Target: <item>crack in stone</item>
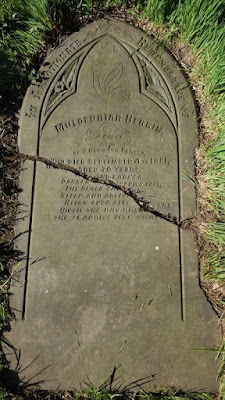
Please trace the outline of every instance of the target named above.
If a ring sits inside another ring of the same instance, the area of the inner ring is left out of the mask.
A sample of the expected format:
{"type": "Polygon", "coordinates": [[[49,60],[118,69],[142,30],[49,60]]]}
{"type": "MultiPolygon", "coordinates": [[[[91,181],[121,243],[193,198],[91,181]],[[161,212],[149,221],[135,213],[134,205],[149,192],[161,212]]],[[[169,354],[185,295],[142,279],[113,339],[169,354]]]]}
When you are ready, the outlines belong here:
{"type": "Polygon", "coordinates": [[[94,177],[67,164],[53,162],[53,161],[47,158],[40,156],[36,155],[32,155],[20,153],[18,158],[22,161],[29,160],[31,161],[44,163],[46,165],[56,169],[65,170],[71,172],[89,182],[101,184],[112,187],[122,192],[126,195],[133,199],[142,211],[149,212],[154,215],[175,225],[183,229],[192,229],[192,224],[195,220],[194,218],[190,218],[182,220],[173,215],[169,213],[163,213],[157,210],[146,200],[130,188],[122,185],[110,179],[105,179],[94,177]]]}

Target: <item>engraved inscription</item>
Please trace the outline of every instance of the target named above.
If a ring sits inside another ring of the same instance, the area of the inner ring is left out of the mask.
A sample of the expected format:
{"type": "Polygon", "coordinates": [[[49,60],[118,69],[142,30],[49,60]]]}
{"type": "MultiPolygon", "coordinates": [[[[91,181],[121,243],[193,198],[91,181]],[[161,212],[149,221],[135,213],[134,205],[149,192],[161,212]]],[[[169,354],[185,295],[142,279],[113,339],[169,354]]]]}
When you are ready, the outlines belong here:
{"type": "Polygon", "coordinates": [[[90,116],[78,117],[77,119],[73,119],[61,122],[55,125],[56,132],[63,132],[69,129],[83,125],[87,125],[88,123],[101,122],[123,122],[128,124],[135,125],[147,128],[163,136],[163,129],[161,125],[154,123],[156,122],[151,122],[145,119],[142,119],[132,114],[118,115],[120,114],[113,114],[104,113],[106,114],[88,115],[90,116]]]}
{"type": "Polygon", "coordinates": [[[47,85],[48,85],[49,81],[54,75],[58,70],[59,66],[71,56],[74,52],[76,50],[81,46],[81,42],[78,40],[76,40],[64,48],[62,52],[59,53],[55,59],[50,62],[46,63],[44,63],[42,68],[37,74],[35,82],[32,83],[32,91],[31,93],[33,97],[36,97],[41,98],[47,85]]]}
{"type": "MultiPolygon", "coordinates": [[[[158,201],[155,199],[161,199],[165,188],[165,183],[161,180],[149,180],[149,178],[156,176],[156,170],[167,170],[171,168],[171,164],[167,156],[156,157],[156,156],[147,155],[144,150],[123,147],[122,143],[116,144],[107,144],[107,138],[105,138],[105,144],[101,143],[102,137],[100,143],[88,140],[86,144],[92,147],[84,147],[73,152],[76,158],[66,159],[57,159],[53,158],[52,161],[75,166],[79,170],[103,179],[111,179],[125,186],[130,187],[138,193],[146,194],[150,193],[150,198],[155,207],[164,210],[173,208],[175,204],[167,201],[158,201]],[[153,172],[146,177],[146,168],[153,172]]],[[[60,183],[61,191],[58,212],[52,217],[56,220],[70,221],[75,219],[88,221],[95,220],[115,220],[120,219],[132,220],[139,219],[154,220],[157,218],[149,214],[143,215],[135,205],[130,203],[125,195],[117,190],[110,187],[105,187],[101,185],[96,186],[83,181],[81,178],[67,179],[63,178],[60,183]]],[[[106,128],[110,124],[103,124],[106,128]]],[[[117,129],[122,132],[122,127],[117,129]]],[[[91,134],[88,130],[87,137],[91,134]]]]}
{"type": "Polygon", "coordinates": [[[139,29],[107,16],[83,27],[80,32],[76,32],[49,55],[28,92],[22,108],[20,139],[21,151],[26,160],[21,173],[21,190],[19,203],[27,206],[27,218],[19,218],[16,235],[22,253],[26,255],[26,262],[21,267],[11,300],[20,323],[14,325],[9,342],[21,352],[20,366],[25,375],[20,379],[31,382],[39,370],[44,371],[43,384],[51,389],[77,386],[89,372],[93,381],[98,382],[117,363],[122,364],[121,381],[126,385],[144,376],[154,375],[154,381],[145,383],[147,389],[178,386],[190,389],[203,387],[210,392],[216,392],[215,379],[214,354],[207,352],[195,352],[195,348],[213,348],[217,345],[218,329],[215,316],[201,290],[198,278],[198,261],[192,233],[183,223],[196,217],[195,187],[181,177],[184,169],[190,176],[194,175],[194,151],[197,145],[197,118],[191,94],[181,69],[162,45],[139,29]],[[79,339],[75,341],[74,332],[79,339]]]}
{"type": "Polygon", "coordinates": [[[162,56],[164,52],[163,48],[156,45],[152,42],[151,45],[148,40],[144,37],[143,36],[137,44],[146,51],[147,55],[149,55],[153,56],[154,60],[156,60],[166,73],[178,95],[178,100],[181,101],[187,99],[182,91],[183,88],[184,90],[187,86],[187,82],[182,81],[179,81],[176,74],[166,62],[163,58],[162,56]]]}
{"type": "Polygon", "coordinates": [[[130,134],[129,130],[122,127],[117,128],[115,125],[108,123],[104,123],[97,129],[90,128],[87,132],[87,140],[86,138],[87,143],[93,143],[101,145],[107,145],[124,144],[128,144],[130,141],[130,134]]]}
{"type": "Polygon", "coordinates": [[[38,110],[38,108],[36,106],[30,105],[30,107],[28,111],[25,115],[30,118],[31,117],[36,118],[38,110]]]}

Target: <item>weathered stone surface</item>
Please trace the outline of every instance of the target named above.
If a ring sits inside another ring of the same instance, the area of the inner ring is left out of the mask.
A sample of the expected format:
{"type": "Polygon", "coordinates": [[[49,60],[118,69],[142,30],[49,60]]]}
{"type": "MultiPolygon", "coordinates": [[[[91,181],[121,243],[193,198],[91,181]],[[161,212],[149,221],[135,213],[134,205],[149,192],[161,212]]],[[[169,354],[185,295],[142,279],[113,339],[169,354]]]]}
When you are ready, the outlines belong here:
{"type": "MultiPolygon", "coordinates": [[[[26,161],[21,172],[21,212],[17,232],[26,232],[17,240],[17,245],[27,256],[27,264],[20,266],[21,271],[13,288],[12,304],[17,314],[17,320],[8,338],[20,352],[21,377],[32,382],[44,380],[43,386],[47,388],[68,388],[76,386],[88,376],[96,386],[106,380],[115,366],[120,366],[118,374],[123,385],[153,374],[146,388],[175,386],[187,389],[217,390],[215,352],[195,350],[218,345],[220,339],[217,318],[199,285],[198,258],[192,232],[180,229],[175,225],[140,210],[133,200],[119,191],[102,184],[90,183],[67,171],[51,169],[39,162],[26,161]]],[[[181,219],[195,216],[195,187],[183,177],[183,172],[194,175],[194,150],[197,145],[196,111],[190,90],[179,66],[163,47],[140,30],[113,19],[103,19],[86,26],[63,42],[45,61],[36,80],[29,88],[21,111],[20,148],[22,153],[36,154],[77,167],[91,175],[111,179],[133,189],[162,212],[170,213],[181,219]]]]}

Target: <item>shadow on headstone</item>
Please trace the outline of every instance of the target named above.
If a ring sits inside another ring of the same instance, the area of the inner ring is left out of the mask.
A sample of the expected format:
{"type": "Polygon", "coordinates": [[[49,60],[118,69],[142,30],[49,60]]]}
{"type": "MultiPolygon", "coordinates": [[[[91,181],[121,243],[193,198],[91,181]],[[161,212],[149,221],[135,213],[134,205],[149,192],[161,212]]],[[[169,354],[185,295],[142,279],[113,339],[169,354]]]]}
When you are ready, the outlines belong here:
{"type": "Polygon", "coordinates": [[[3,342],[11,351],[10,355],[14,355],[16,361],[16,365],[14,370],[10,368],[10,361],[1,372],[0,381],[0,385],[6,389],[14,393],[17,393],[25,389],[31,388],[40,388],[40,385],[47,381],[43,379],[40,379],[43,372],[51,366],[49,365],[43,368],[33,375],[28,379],[26,381],[22,375],[24,371],[30,368],[36,362],[40,355],[40,354],[35,357],[31,362],[24,367],[21,367],[20,363],[21,357],[21,350],[16,349],[10,342],[3,338],[3,342]]]}
{"type": "MultiPolygon", "coordinates": [[[[139,379],[135,380],[124,386],[123,385],[119,383],[120,379],[120,376],[116,377],[116,374],[119,369],[121,365],[117,366],[114,366],[113,370],[110,376],[105,380],[103,384],[101,384],[98,388],[99,391],[106,389],[111,393],[119,393],[124,394],[131,391],[136,388],[138,388],[143,391],[145,392],[144,388],[143,390],[143,385],[149,384],[155,380],[155,374],[149,375],[139,379]]],[[[88,376],[87,377],[87,381],[83,381],[85,387],[82,387],[82,383],[81,385],[81,389],[84,390],[94,386],[94,385],[90,380],[88,376]]]]}

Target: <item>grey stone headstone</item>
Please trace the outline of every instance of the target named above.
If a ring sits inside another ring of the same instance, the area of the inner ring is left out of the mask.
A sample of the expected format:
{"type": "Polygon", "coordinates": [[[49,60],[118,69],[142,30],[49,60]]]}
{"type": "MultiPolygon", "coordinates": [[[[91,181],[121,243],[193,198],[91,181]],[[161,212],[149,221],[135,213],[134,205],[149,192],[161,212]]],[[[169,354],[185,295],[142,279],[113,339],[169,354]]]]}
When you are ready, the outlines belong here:
{"type": "MultiPolygon", "coordinates": [[[[18,316],[8,337],[20,354],[20,375],[24,381],[35,382],[43,380],[43,387],[52,389],[78,387],[80,382],[88,377],[96,386],[107,379],[115,367],[119,366],[118,375],[123,386],[148,376],[152,377],[141,382],[146,389],[168,387],[212,391],[217,390],[215,352],[203,350],[217,346],[221,340],[217,317],[200,287],[197,250],[192,232],[140,210],[134,200],[118,190],[102,184],[88,182],[68,171],[47,167],[44,163],[29,161],[24,162],[21,174],[20,210],[17,233],[24,233],[17,239],[17,246],[26,256],[26,262],[20,264],[12,288],[12,306],[18,316]]],[[[194,151],[197,146],[197,117],[192,95],[187,82],[178,64],[162,45],[138,28],[107,17],[87,25],[56,48],[43,64],[36,79],[28,90],[21,110],[19,144],[21,153],[40,156],[78,168],[90,175],[112,180],[132,189],[162,213],[170,213],[180,220],[196,217],[195,189],[192,183],[184,178],[184,173],[194,177],[194,151]]]]}

